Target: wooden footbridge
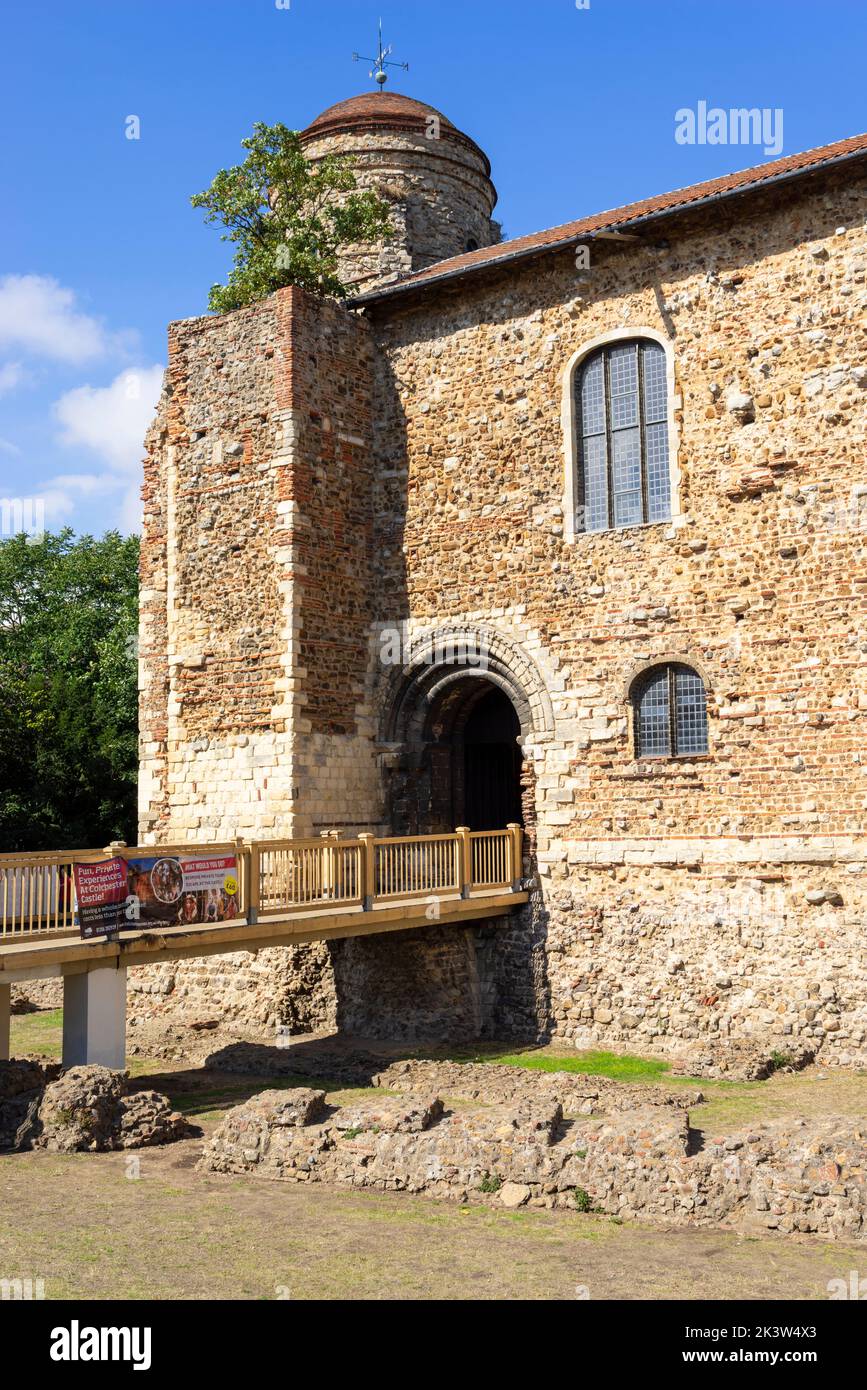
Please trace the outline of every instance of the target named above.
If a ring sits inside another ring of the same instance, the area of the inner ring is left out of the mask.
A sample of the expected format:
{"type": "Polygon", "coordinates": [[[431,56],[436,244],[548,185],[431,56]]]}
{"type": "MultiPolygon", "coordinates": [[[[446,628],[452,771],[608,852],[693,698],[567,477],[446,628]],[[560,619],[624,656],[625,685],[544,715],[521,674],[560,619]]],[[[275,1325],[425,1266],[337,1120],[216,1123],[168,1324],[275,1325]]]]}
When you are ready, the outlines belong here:
{"type": "Polygon", "coordinates": [[[487,917],[502,917],[528,898],[521,886],[522,830],[514,824],[503,830],[473,832],[462,826],[452,833],[384,839],[367,833],[348,840],[332,833],[316,839],[256,841],[129,847],[118,842],[105,849],[0,855],[0,1059],[8,1057],[11,984],[53,977],[62,977],[64,994],[63,1060],[66,1065],[98,1062],[115,1067],[125,1066],[126,969],[175,959],[397,931],[487,917]],[[225,856],[232,866],[226,881],[231,891],[184,893],[178,879],[177,911],[159,922],[122,919],[118,929],[83,939],[81,906],[76,892],[76,870],[113,861],[167,863],[225,856]],[[219,920],[227,905],[231,915],[219,920]]]}

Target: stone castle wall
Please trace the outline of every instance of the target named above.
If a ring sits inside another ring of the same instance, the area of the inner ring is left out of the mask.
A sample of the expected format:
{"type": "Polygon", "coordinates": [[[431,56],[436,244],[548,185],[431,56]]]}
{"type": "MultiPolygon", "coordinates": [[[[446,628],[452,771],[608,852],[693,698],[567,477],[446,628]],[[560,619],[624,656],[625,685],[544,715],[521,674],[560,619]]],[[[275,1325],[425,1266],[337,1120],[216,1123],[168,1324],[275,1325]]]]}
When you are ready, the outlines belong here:
{"type": "MultiPolygon", "coordinates": [[[[532,903],[503,930],[474,934],[466,990],[485,988],[487,1015],[501,1028],[666,1051],[691,1040],[763,1038],[808,1042],[836,1061],[867,1061],[864,720],[867,715],[865,373],[865,180],[832,171],[666,224],[666,243],[593,243],[591,272],[580,278],[569,253],[382,304],[366,318],[287,290],[240,314],[174,325],[167,394],[150,442],[143,569],[143,832],[151,839],[311,833],[390,824],[391,771],[401,752],[381,740],[396,675],[378,659],[381,629],[403,626],[415,641],[442,629],[493,634],[499,662],[521,692],[532,903]],[[569,368],[587,345],[610,333],[647,329],[668,343],[673,367],[671,429],[677,486],[673,522],[572,538],[564,504],[569,453],[569,368]],[[639,762],[633,751],[629,683],[648,662],[686,660],[706,677],[711,751],[702,759],[639,762]]],[[[338,954],[251,987],[272,1020],[296,977],[302,995],[319,969],[323,1002],[296,1010],[299,1019],[339,1017],[341,991],[358,991],[343,1020],[367,1020],[363,981],[398,980],[419,943],[343,944],[338,954]]],[[[464,940],[430,942],[432,973],[456,981],[464,940]]]]}
{"type": "Polygon", "coordinates": [[[280,502],[280,462],[290,418],[275,400],[275,357],[280,339],[274,300],[226,319],[198,319],[171,325],[165,391],[147,446],[141,584],[140,835],[151,840],[232,838],[247,831],[270,831],[291,825],[290,764],[287,754],[289,716],[278,689],[286,667],[286,615],[274,553],[280,502]],[[261,795],[266,778],[270,797],[265,805],[261,795]]]}
{"type": "Polygon", "coordinates": [[[381,558],[375,620],[431,628],[488,625],[513,637],[543,675],[553,708],[553,729],[536,724],[524,734],[525,754],[535,771],[537,857],[541,893],[526,922],[543,944],[548,978],[536,983],[537,1000],[555,1033],[580,1041],[668,1044],[700,1036],[796,1036],[843,1060],[867,1057],[867,976],[863,753],[867,686],[865,611],[867,508],[865,301],[867,184],[849,171],[755,196],[734,211],[694,214],[666,227],[666,245],[593,244],[591,273],[579,278],[570,253],[381,305],[376,312],[377,551],[381,558]],[[564,491],[569,446],[564,396],[570,365],[587,344],[616,331],[646,329],[669,343],[675,371],[671,419],[678,487],[673,522],[568,538],[564,491]],[[643,665],[673,657],[698,667],[709,694],[710,753],[700,760],[636,761],[627,688],[643,665]]]}
{"type": "Polygon", "coordinates": [[[451,135],[433,119],[426,132],[405,130],[328,134],[305,138],[305,156],[313,162],[327,154],[351,158],[359,190],[371,190],[390,204],[392,236],[380,244],[350,247],[340,261],[341,278],[359,293],[467,251],[470,243],[486,248],[499,238],[499,227],[490,219],[496,199],[482,156],[465,140],[451,135]]]}
{"type": "MultiPolygon", "coordinates": [[[[140,835],[144,844],[303,836],[349,822],[358,807],[358,828],[369,826],[378,791],[369,717],[364,707],[368,652],[371,544],[371,418],[368,328],[338,305],[318,304],[297,289],[287,289],[258,305],[224,317],[189,320],[171,326],[165,394],[148,440],[142,570],[140,835]]],[[[273,1022],[292,1012],[282,951],[245,955],[140,972],[142,994],[171,995],[184,1011],[205,1012],[217,1002],[228,1014],[273,1022]],[[226,970],[237,972],[236,988],[226,989],[226,970]]],[[[305,994],[312,966],[323,954],[312,948],[298,955],[297,986],[305,994]]],[[[302,1010],[307,1021],[329,1012],[302,1010]]]]}
{"type": "Polygon", "coordinates": [[[375,790],[371,714],[364,704],[368,665],[372,538],[370,347],[366,324],[336,305],[322,305],[289,288],[248,310],[172,325],[165,395],[148,441],[142,571],[140,827],[148,842],[257,835],[277,838],[310,834],[346,822],[347,800],[363,803],[367,826],[375,790]]]}

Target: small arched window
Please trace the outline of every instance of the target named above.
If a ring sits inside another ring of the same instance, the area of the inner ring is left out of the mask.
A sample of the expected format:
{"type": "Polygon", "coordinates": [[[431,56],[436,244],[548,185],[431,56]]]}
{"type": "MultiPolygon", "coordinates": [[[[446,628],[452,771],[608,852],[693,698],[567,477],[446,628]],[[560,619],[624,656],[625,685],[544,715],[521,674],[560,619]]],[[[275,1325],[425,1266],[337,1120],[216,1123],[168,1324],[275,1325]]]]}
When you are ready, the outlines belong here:
{"type": "Polygon", "coordinates": [[[641,757],[685,757],[706,754],[708,750],[708,736],[705,686],[701,676],[690,667],[678,664],[667,664],[651,668],[640,679],[633,692],[636,756],[641,757]]]}
{"type": "Polygon", "coordinates": [[[576,530],[595,531],[668,520],[671,516],[666,355],[663,346],[650,338],[611,343],[590,354],[577,369],[575,383],[579,464],[576,506],[576,530]]]}

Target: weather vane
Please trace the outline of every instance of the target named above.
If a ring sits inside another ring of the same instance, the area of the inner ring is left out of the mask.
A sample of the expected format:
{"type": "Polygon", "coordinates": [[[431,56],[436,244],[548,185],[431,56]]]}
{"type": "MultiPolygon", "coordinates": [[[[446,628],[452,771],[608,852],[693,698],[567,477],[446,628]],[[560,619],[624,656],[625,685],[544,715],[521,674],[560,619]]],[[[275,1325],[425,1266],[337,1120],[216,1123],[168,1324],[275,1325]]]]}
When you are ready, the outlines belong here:
{"type": "Polygon", "coordinates": [[[383,49],[382,34],[382,19],[379,23],[379,33],[378,56],[374,58],[366,58],[357,53],[353,53],[353,61],[361,61],[372,62],[374,66],[369,75],[376,81],[382,91],[388,79],[388,75],[385,69],[389,66],[400,68],[405,71],[409,71],[409,64],[392,61],[387,61],[393,50],[391,44],[383,49]]]}

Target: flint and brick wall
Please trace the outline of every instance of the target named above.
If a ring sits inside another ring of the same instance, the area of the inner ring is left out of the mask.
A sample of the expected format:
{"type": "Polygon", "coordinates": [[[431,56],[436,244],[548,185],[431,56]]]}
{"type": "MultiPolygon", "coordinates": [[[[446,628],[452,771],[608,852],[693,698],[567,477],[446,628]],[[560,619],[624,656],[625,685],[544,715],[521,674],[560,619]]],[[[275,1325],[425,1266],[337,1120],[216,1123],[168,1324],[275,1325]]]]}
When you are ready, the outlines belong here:
{"type": "Polygon", "coordinates": [[[433,123],[425,131],[379,131],[310,136],[305,139],[305,156],[314,162],[326,155],[350,158],[359,190],[372,191],[390,204],[391,235],[380,242],[350,248],[340,261],[340,275],[357,294],[465,252],[471,239],[480,248],[499,240],[499,228],[490,218],[497,198],[481,155],[466,140],[433,123]]]}
{"type": "Polygon", "coordinates": [[[553,704],[554,729],[533,729],[523,743],[536,777],[535,828],[541,895],[526,915],[528,933],[543,938],[548,977],[536,990],[550,1029],[575,1040],[663,1047],[680,1039],[758,1035],[809,1040],[842,1061],[867,1058],[867,841],[864,837],[867,674],[865,534],[867,530],[866,182],[850,171],[810,179],[666,225],[666,245],[593,243],[590,275],[578,277],[571,253],[382,304],[376,312],[378,621],[471,628],[483,620],[518,641],[542,672],[553,704]],[[563,503],[567,456],[562,405],[567,367],[588,342],[618,330],[654,330],[670,343],[676,372],[672,408],[679,487],[674,522],[567,539],[563,503]],[[636,761],[627,686],[643,665],[671,657],[694,664],[707,679],[711,749],[706,759],[636,761]]]}
{"type": "Polygon", "coordinates": [[[248,310],[172,325],[165,395],[148,441],[142,571],[141,831],[151,839],[305,835],[346,819],[346,798],[373,795],[371,724],[363,705],[367,670],[372,536],[370,349],[367,325],[336,305],[316,303],[298,289],[287,289],[248,310]]]}
{"type": "MultiPolygon", "coordinates": [[[[140,835],[146,843],[305,836],[350,821],[353,804],[363,812],[357,828],[368,825],[378,793],[370,716],[363,706],[368,647],[371,545],[371,427],[369,330],[363,321],[336,305],[320,304],[292,287],[255,306],[224,317],[195,319],[171,325],[165,393],[148,440],[142,570],[140,835]]],[[[230,960],[244,977],[228,1002],[222,963],[186,964],[177,971],[142,973],[143,988],[171,989],[186,1010],[201,1011],[223,1001],[236,1017],[247,999],[251,1020],[277,1022],[285,1011],[246,956],[230,960]]],[[[279,952],[266,953],[279,980],[285,977],[279,952]]]]}
{"type": "Polygon", "coordinates": [[[536,677],[532,716],[524,733],[533,902],[505,933],[499,970],[500,1018],[570,1039],[666,1050],[694,1040],[769,1038],[817,1045],[828,1060],[867,1062],[867,837],[861,832],[865,806],[867,441],[866,180],[852,165],[667,221],[664,243],[592,243],[590,272],[580,278],[568,253],[382,303],[365,317],[289,290],[235,315],[174,325],[167,394],[150,440],[143,567],[143,830],[152,838],[297,833],[388,825],[385,769],[396,751],[376,745],[394,674],[379,663],[377,633],[404,623],[410,633],[486,628],[536,677]],[[588,342],[623,329],[661,334],[673,355],[672,441],[678,486],[674,521],[569,539],[563,502],[570,444],[564,431],[564,386],[570,365],[588,342]],[[636,761],[627,689],[638,670],[668,658],[691,663],[706,677],[711,751],[691,761],[636,761]]]}

